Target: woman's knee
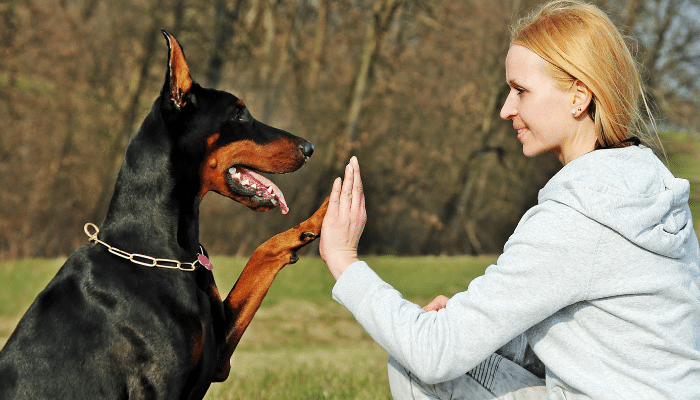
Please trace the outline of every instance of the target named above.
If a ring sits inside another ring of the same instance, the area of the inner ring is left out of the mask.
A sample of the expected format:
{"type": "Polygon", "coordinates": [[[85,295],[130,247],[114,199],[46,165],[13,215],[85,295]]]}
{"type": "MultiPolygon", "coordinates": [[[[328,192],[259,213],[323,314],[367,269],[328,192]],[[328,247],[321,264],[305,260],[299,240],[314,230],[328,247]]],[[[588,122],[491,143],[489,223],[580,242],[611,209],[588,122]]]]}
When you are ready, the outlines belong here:
{"type": "Polygon", "coordinates": [[[441,398],[435,390],[435,385],[426,384],[418,380],[405,368],[396,360],[392,357],[389,357],[388,368],[389,381],[391,393],[394,399],[399,400],[405,399],[426,400],[437,400],[441,398]]]}
{"type": "Polygon", "coordinates": [[[420,381],[398,362],[393,357],[389,357],[388,366],[389,383],[393,399],[447,399],[454,398],[487,399],[539,399],[547,397],[544,382],[516,364],[498,355],[493,354],[472,370],[453,380],[436,384],[427,384],[420,381]]]}

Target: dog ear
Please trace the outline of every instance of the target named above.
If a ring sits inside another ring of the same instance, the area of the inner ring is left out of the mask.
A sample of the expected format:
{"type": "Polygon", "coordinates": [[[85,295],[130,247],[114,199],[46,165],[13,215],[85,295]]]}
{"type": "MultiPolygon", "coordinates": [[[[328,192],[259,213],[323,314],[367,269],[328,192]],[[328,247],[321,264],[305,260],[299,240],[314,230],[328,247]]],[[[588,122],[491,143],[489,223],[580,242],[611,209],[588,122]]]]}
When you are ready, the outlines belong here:
{"type": "Polygon", "coordinates": [[[166,39],[169,51],[168,54],[168,67],[166,73],[166,77],[162,95],[166,99],[172,102],[172,103],[178,111],[183,108],[187,102],[185,98],[193,84],[183,50],[176,38],[166,30],[161,30],[166,39]]]}

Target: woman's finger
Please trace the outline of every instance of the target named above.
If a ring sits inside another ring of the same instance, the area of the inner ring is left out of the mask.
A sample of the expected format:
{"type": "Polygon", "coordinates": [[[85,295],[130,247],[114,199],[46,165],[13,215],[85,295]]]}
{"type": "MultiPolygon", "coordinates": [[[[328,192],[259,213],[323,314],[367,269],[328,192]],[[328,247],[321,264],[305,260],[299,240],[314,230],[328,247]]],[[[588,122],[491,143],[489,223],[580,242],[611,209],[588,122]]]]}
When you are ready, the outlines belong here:
{"type": "Polygon", "coordinates": [[[328,207],[326,215],[329,216],[337,216],[339,212],[339,204],[341,193],[341,182],[342,182],[340,177],[335,179],[333,184],[328,207]]]}
{"type": "Polygon", "coordinates": [[[351,159],[350,164],[353,168],[353,178],[352,201],[352,210],[354,214],[359,213],[362,202],[363,197],[364,197],[360,171],[359,163],[356,157],[354,155],[351,159]]]}
{"type": "Polygon", "coordinates": [[[352,197],[353,175],[353,167],[351,164],[347,164],[345,170],[339,202],[339,214],[341,217],[345,215],[350,211],[350,207],[352,203],[352,197]]]}

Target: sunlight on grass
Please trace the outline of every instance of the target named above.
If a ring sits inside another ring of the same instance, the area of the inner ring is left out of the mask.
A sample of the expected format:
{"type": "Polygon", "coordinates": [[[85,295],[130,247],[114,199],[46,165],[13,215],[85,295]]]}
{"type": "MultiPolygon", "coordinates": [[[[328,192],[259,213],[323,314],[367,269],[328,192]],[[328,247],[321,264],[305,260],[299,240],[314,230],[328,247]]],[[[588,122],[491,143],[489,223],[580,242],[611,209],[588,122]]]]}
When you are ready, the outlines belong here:
{"type": "Polygon", "coordinates": [[[226,382],[212,385],[205,399],[387,399],[391,399],[386,372],[387,353],[374,343],[364,343],[332,348],[313,348],[297,351],[282,350],[278,351],[238,351],[234,354],[231,375],[226,382]]]}
{"type": "Polygon", "coordinates": [[[64,261],[63,259],[27,259],[23,260],[10,260],[0,262],[0,346],[2,346],[20,318],[34,299],[54,276],[64,261]]]}

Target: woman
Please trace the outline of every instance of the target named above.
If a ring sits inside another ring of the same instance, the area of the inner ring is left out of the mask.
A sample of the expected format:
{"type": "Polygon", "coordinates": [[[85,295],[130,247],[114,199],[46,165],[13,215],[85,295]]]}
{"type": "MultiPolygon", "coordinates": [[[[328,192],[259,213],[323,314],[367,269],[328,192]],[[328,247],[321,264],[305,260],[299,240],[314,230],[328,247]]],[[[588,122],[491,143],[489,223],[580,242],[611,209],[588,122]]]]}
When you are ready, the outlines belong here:
{"type": "Polygon", "coordinates": [[[357,245],[366,220],[359,165],[353,156],[343,178],[334,181],[330,206],[324,221],[319,252],[337,281],[332,293],[335,299],[348,308],[372,337],[390,354],[389,377],[394,398],[625,399],[700,399],[700,252],[688,204],[689,182],[674,177],[648,147],[640,145],[635,124],[642,89],[635,63],[617,30],[604,13],[592,5],[559,0],[544,6],[515,27],[506,63],[506,79],[511,89],[500,116],[511,121],[527,157],[553,152],[564,166],[539,193],[538,204],[525,213],[495,264],[452,299],[440,295],[423,309],[409,302],[357,258],[357,245]],[[536,376],[540,360],[546,369],[546,384],[536,376]]]}

